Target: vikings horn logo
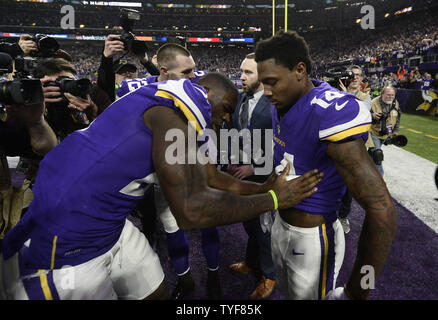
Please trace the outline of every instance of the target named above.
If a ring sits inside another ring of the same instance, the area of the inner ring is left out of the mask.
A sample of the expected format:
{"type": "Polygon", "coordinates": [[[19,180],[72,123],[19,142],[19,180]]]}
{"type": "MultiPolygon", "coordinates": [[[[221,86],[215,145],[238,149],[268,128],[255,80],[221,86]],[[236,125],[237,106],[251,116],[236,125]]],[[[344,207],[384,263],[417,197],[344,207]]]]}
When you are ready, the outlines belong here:
{"type": "Polygon", "coordinates": [[[423,111],[433,116],[433,115],[438,114],[438,107],[437,109],[438,103],[438,95],[432,90],[423,90],[422,93],[424,101],[423,103],[419,105],[416,109],[416,111],[423,111]]]}

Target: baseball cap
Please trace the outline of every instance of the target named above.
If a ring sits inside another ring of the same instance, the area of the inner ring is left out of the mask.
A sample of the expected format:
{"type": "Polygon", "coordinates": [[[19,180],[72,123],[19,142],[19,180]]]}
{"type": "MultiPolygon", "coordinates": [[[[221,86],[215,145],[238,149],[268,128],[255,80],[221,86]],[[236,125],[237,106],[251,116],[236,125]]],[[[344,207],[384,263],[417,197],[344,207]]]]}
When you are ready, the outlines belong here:
{"type": "Polygon", "coordinates": [[[114,63],[114,72],[117,74],[122,74],[126,72],[135,72],[137,71],[137,67],[135,64],[125,61],[121,60],[114,63]]]}
{"type": "Polygon", "coordinates": [[[73,60],[71,56],[67,51],[60,49],[59,48],[55,56],[53,57],[58,58],[60,58],[65,60],[69,62],[72,62],[73,60]]]}

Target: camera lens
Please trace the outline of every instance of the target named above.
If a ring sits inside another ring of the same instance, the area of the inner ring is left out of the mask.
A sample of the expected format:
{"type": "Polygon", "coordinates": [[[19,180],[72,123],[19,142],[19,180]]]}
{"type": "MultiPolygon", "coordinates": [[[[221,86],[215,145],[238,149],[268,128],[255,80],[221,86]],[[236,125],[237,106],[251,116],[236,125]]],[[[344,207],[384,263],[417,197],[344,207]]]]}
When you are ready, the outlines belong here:
{"type": "Polygon", "coordinates": [[[82,98],[86,98],[89,93],[91,92],[92,86],[91,81],[88,79],[82,79],[76,80],[68,78],[58,78],[57,81],[59,84],[61,91],[69,93],[75,96],[78,96],[82,98]]]}
{"type": "Polygon", "coordinates": [[[76,86],[78,91],[81,92],[86,95],[87,94],[88,94],[91,92],[92,86],[91,82],[87,79],[80,79],[76,81],[76,86]]]}
{"type": "Polygon", "coordinates": [[[5,104],[12,105],[17,104],[24,105],[41,104],[44,100],[43,93],[40,80],[22,79],[24,80],[18,80],[8,81],[0,84],[0,101],[5,104]]]}
{"type": "Polygon", "coordinates": [[[59,49],[59,45],[56,39],[46,36],[39,36],[36,41],[38,46],[39,51],[43,57],[49,57],[54,56],[59,49]]]}

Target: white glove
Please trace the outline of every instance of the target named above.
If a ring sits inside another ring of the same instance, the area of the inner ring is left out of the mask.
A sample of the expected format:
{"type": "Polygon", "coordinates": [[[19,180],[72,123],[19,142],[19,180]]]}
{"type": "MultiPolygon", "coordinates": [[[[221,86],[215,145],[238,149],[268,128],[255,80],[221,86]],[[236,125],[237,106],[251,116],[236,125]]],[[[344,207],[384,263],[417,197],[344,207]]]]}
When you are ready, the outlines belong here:
{"type": "Polygon", "coordinates": [[[327,294],[324,298],[324,300],[350,300],[345,293],[344,287],[339,287],[337,288],[336,288],[327,293],[327,294]]]}

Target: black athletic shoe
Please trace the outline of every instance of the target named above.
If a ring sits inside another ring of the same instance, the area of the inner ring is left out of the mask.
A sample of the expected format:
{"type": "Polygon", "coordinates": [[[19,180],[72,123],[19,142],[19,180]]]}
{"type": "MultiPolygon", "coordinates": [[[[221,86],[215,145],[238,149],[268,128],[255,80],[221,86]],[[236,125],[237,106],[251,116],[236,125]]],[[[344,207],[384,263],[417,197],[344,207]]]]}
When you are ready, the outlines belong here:
{"type": "Polygon", "coordinates": [[[184,300],[188,295],[194,291],[195,284],[190,271],[185,274],[181,276],[178,276],[178,281],[176,286],[171,296],[172,300],[184,300]]]}
{"type": "Polygon", "coordinates": [[[209,300],[221,300],[222,298],[222,293],[219,279],[218,270],[212,271],[208,270],[207,283],[207,296],[209,300]]]}

